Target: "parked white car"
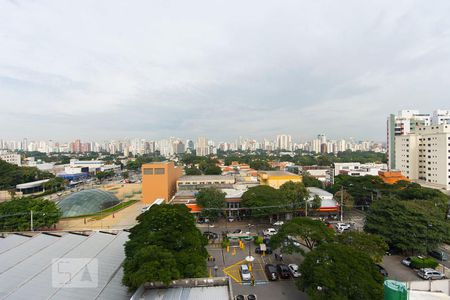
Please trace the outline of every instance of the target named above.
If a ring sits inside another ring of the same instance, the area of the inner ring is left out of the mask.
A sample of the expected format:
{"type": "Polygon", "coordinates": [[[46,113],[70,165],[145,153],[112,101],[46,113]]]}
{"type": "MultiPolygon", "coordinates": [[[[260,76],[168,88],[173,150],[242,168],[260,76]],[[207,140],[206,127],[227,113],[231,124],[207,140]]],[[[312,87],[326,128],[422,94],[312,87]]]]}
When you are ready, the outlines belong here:
{"type": "Polygon", "coordinates": [[[290,272],[292,276],[292,277],[297,278],[301,276],[301,274],[300,274],[298,265],[294,264],[289,264],[288,267],[290,272]]]}
{"type": "Polygon", "coordinates": [[[336,225],[336,229],[340,232],[342,232],[346,230],[349,230],[351,227],[351,225],[347,223],[337,223],[336,225]]]}
{"type": "Polygon", "coordinates": [[[299,241],[297,240],[292,236],[289,236],[288,234],[287,238],[288,242],[289,242],[293,245],[297,247],[300,247],[301,245],[299,241]]]}
{"type": "Polygon", "coordinates": [[[141,208],[141,213],[143,213],[147,212],[150,208],[150,206],[145,206],[141,208]]]}
{"type": "Polygon", "coordinates": [[[240,270],[241,276],[243,281],[250,281],[251,279],[251,274],[249,270],[247,265],[243,264],[240,266],[240,270]]]}
{"type": "Polygon", "coordinates": [[[271,236],[277,234],[277,231],[273,228],[269,228],[265,230],[264,229],[263,234],[265,236],[271,236]]]}
{"type": "Polygon", "coordinates": [[[275,226],[280,226],[284,225],[284,221],[278,221],[272,224],[275,226]]]}
{"type": "Polygon", "coordinates": [[[440,280],[445,278],[445,275],[442,273],[433,269],[429,268],[424,268],[426,269],[420,269],[417,274],[420,277],[423,279],[428,280],[432,279],[433,280],[440,280]]]}

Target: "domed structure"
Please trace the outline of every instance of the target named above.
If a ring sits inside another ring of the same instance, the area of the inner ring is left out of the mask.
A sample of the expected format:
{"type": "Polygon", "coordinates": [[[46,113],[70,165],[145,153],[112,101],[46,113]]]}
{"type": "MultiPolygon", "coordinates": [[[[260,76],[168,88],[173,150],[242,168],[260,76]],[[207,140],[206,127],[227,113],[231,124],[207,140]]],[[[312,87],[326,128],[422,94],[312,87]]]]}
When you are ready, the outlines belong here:
{"type": "Polygon", "coordinates": [[[94,189],[89,190],[85,190],[72,194],[65,198],[57,204],[62,213],[62,217],[72,217],[92,214],[106,209],[120,203],[120,201],[117,197],[112,194],[102,190],[94,189]]]}

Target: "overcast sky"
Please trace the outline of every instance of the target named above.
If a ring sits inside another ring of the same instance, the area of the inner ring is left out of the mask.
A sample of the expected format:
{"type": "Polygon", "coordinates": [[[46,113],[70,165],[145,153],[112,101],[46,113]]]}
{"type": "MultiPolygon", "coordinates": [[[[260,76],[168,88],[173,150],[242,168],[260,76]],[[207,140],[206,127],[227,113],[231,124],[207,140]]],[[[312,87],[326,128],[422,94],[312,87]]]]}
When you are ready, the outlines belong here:
{"type": "Polygon", "coordinates": [[[216,140],[234,139],[239,135],[259,138],[284,133],[292,134],[295,140],[309,138],[321,133],[334,137],[349,137],[385,140],[387,114],[398,110],[415,108],[429,112],[437,108],[450,108],[450,1],[360,1],[263,1],[162,0],[130,1],[43,1],[0,1],[0,138],[89,139],[136,137],[155,139],[171,136],[190,137],[205,135],[216,140]]]}

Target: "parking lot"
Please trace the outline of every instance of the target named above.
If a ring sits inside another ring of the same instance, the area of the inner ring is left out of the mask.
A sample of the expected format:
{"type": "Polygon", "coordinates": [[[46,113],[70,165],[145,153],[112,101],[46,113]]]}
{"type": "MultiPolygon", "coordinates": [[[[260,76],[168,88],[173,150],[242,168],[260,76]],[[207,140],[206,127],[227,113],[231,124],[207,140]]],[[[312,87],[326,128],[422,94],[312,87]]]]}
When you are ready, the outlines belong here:
{"type": "MultiPolygon", "coordinates": [[[[390,256],[384,256],[382,265],[388,273],[390,279],[396,280],[404,282],[416,281],[420,281],[424,280],[417,275],[417,270],[415,270],[406,266],[401,263],[402,259],[406,256],[392,255],[390,256]]],[[[450,278],[450,269],[445,266],[441,265],[436,268],[436,270],[445,274],[446,274],[447,278],[450,278]]]]}
{"type": "MultiPolygon", "coordinates": [[[[232,242],[228,252],[221,248],[220,240],[218,238],[215,242],[211,241],[207,248],[211,257],[208,263],[208,271],[210,276],[229,276],[232,282],[233,292],[235,296],[240,294],[244,295],[253,294],[257,295],[258,299],[308,299],[306,294],[298,290],[295,284],[295,279],[280,279],[276,281],[269,281],[264,270],[266,264],[271,264],[276,265],[280,263],[287,264],[294,263],[299,265],[304,258],[299,254],[283,254],[283,262],[277,261],[274,254],[280,252],[276,251],[270,255],[255,254],[255,246],[253,241],[244,242],[244,249],[239,247],[237,242],[232,242]],[[249,249],[251,254],[255,259],[252,264],[252,268],[251,273],[253,277],[252,281],[243,281],[240,272],[240,268],[241,264],[247,264],[245,259],[249,254],[249,249]]],[[[221,232],[226,230],[231,231],[238,228],[248,231],[245,228],[246,224],[233,223],[235,224],[226,224],[226,229],[222,226],[215,225],[214,227],[201,226],[203,232],[208,230],[216,233],[220,236],[221,232]]],[[[258,233],[269,226],[262,224],[254,226],[250,229],[252,233],[258,233]]]]}

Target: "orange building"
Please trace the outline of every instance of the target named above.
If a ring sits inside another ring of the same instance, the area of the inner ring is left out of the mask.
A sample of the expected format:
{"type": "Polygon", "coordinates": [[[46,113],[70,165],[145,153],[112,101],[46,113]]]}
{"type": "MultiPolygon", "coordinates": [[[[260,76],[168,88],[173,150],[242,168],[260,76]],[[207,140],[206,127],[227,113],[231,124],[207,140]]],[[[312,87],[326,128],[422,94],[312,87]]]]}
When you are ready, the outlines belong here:
{"type": "Polygon", "coordinates": [[[143,196],[142,201],[147,204],[151,204],[157,199],[164,199],[167,203],[176,192],[176,183],[179,177],[183,176],[183,168],[175,166],[174,162],[165,162],[160,162],[150,163],[142,165],[142,194],[143,196]]]}
{"type": "Polygon", "coordinates": [[[391,170],[393,171],[379,171],[379,173],[378,173],[383,182],[387,184],[394,184],[398,182],[399,181],[410,181],[408,178],[402,175],[401,171],[391,170]]]}

